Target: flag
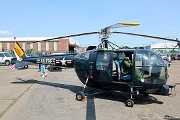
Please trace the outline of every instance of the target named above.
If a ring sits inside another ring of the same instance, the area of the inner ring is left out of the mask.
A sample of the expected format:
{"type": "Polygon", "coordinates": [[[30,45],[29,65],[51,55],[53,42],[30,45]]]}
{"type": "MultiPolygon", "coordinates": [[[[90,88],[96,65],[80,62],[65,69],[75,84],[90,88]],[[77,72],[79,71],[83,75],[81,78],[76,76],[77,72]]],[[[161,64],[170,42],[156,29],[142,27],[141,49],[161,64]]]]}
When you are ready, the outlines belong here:
{"type": "Polygon", "coordinates": [[[15,69],[15,64],[14,64],[10,66],[10,69],[15,69]]]}

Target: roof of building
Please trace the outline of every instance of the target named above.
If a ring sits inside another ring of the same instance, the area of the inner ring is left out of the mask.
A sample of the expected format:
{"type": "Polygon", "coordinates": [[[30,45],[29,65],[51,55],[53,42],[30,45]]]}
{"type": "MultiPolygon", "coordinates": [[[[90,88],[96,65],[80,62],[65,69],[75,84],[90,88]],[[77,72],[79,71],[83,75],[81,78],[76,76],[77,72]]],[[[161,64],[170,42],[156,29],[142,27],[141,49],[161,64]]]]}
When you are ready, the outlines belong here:
{"type": "MultiPolygon", "coordinates": [[[[16,40],[19,41],[40,41],[45,40],[50,38],[54,38],[52,37],[17,37],[16,40]]],[[[7,41],[12,42],[10,41],[15,41],[13,37],[9,38],[0,38],[0,41],[7,41]]]]}
{"type": "Polygon", "coordinates": [[[161,43],[151,44],[151,48],[154,49],[155,49],[158,48],[156,49],[161,48],[173,48],[177,46],[177,43],[173,42],[175,43],[169,42],[163,42],[161,43]]]}
{"type": "MultiPolygon", "coordinates": [[[[29,42],[37,41],[41,41],[52,38],[56,38],[54,37],[17,37],[16,40],[19,41],[28,41],[26,42],[30,41],[29,42]]],[[[79,47],[80,45],[78,41],[76,41],[71,37],[67,38],[60,38],[63,39],[69,39],[69,45],[72,46],[79,47]]],[[[0,42],[7,41],[5,42],[10,42],[15,41],[13,37],[11,38],[0,38],[0,42]]],[[[58,39],[53,39],[55,40],[51,40],[54,41],[58,41],[58,39]]]]}

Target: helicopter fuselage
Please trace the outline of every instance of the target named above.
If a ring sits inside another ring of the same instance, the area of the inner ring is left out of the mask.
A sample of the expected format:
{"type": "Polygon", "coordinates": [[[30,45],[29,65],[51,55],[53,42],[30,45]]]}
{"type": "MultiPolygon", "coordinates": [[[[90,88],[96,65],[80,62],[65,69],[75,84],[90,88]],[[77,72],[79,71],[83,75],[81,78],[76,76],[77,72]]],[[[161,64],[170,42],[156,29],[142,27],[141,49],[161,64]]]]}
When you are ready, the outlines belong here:
{"type": "Polygon", "coordinates": [[[137,90],[142,93],[155,93],[161,90],[164,84],[165,85],[166,84],[168,76],[167,69],[167,67],[165,63],[161,57],[153,51],[144,49],[126,49],[110,50],[104,49],[106,50],[92,50],[84,52],[77,54],[74,58],[74,68],[77,74],[77,75],[83,84],[85,84],[85,83],[88,78],[87,86],[92,87],[112,90],[125,91],[131,91],[131,87],[135,90],[137,90]],[[131,62],[131,74],[122,76],[121,71],[121,67],[119,70],[116,63],[116,62],[120,60],[122,61],[125,57],[128,57],[131,62]],[[130,76],[130,78],[126,80],[126,76],[130,76]]]}

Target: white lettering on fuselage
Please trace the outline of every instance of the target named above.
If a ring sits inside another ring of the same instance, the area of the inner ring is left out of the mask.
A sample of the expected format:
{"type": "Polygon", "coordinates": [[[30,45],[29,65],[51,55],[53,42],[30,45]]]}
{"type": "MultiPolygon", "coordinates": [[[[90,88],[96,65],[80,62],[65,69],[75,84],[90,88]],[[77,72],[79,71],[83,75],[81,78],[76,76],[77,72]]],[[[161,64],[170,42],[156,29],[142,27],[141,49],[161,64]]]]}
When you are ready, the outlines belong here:
{"type": "Polygon", "coordinates": [[[37,59],[37,62],[35,63],[47,64],[51,65],[55,65],[55,58],[41,58],[37,59]]]}

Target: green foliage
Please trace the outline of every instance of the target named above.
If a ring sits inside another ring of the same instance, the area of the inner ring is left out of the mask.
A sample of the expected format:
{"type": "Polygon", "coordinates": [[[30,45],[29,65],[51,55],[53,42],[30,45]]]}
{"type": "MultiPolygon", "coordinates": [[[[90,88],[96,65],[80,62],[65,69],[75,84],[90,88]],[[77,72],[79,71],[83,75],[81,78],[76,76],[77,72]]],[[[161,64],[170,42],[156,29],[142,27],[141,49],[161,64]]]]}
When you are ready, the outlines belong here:
{"type": "Polygon", "coordinates": [[[42,52],[38,52],[40,51],[36,52],[36,54],[37,56],[41,56],[42,54],[42,52]]]}
{"type": "Polygon", "coordinates": [[[180,51],[174,50],[170,50],[170,53],[178,53],[180,51]]]}
{"type": "Polygon", "coordinates": [[[32,53],[33,49],[28,49],[27,48],[26,53],[32,53]]]}
{"type": "Polygon", "coordinates": [[[121,46],[123,47],[119,47],[119,49],[131,49],[131,47],[127,46],[121,46]]]}

